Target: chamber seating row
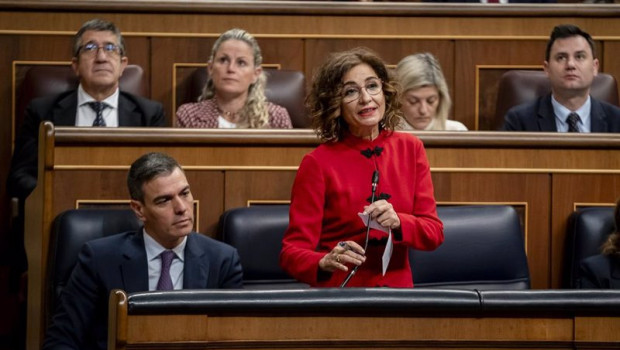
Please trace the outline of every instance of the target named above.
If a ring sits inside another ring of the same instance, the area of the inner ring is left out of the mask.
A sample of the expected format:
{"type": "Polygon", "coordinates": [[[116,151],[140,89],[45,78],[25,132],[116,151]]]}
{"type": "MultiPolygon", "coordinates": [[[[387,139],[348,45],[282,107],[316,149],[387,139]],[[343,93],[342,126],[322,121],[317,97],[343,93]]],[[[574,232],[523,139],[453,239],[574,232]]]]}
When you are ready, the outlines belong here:
{"type": "MultiPolygon", "coordinates": [[[[410,261],[416,288],[436,288],[480,290],[521,290],[529,288],[529,273],[519,217],[512,206],[440,206],[437,213],[444,224],[445,241],[437,250],[430,252],[410,250],[410,261]]],[[[265,205],[232,209],[221,215],[219,226],[218,238],[238,249],[244,271],[244,289],[291,289],[308,287],[290,277],[279,267],[278,260],[283,235],[288,223],[288,205],[265,205]]],[[[131,210],[105,209],[68,210],[59,215],[54,222],[51,239],[48,284],[52,289],[47,301],[47,315],[54,309],[56,299],[65,285],[75,264],[81,246],[87,241],[115,233],[139,229],[140,223],[131,210]]],[[[576,212],[571,216],[567,234],[566,287],[577,289],[579,277],[578,262],[585,258],[599,253],[599,247],[613,229],[613,207],[591,207],[576,212]]]]}
{"type": "MultiPolygon", "coordinates": [[[[438,206],[438,214],[444,225],[445,243],[433,252],[409,251],[416,295],[403,291],[389,291],[355,294],[343,294],[330,303],[321,299],[334,295],[334,291],[300,293],[299,289],[313,290],[293,279],[281,270],[278,263],[281,240],[288,223],[288,205],[258,205],[228,210],[220,218],[218,238],[237,248],[244,268],[244,288],[248,290],[262,290],[268,294],[256,294],[182,291],[171,299],[161,299],[162,311],[183,304],[184,298],[190,298],[192,313],[202,313],[204,307],[261,309],[262,298],[270,298],[270,305],[280,305],[284,309],[305,304],[300,300],[315,300],[315,295],[326,306],[340,307],[340,303],[358,299],[363,307],[374,305],[371,301],[375,300],[381,307],[406,312],[410,306],[415,311],[448,309],[451,313],[465,310],[470,313],[485,313],[509,309],[535,312],[539,306],[548,311],[565,312],[610,310],[605,303],[609,300],[620,305],[619,294],[563,293],[556,291],[541,291],[523,294],[516,291],[529,289],[530,279],[519,216],[512,206],[438,206]]],[[[66,211],[57,216],[52,227],[45,297],[42,312],[45,324],[49,324],[57,299],[68,280],[82,245],[87,241],[115,233],[138,229],[141,224],[130,209],[80,209],[66,211]]],[[[577,260],[598,253],[597,246],[613,228],[612,208],[600,207],[576,212],[569,228],[571,259],[577,260]]],[[[152,312],[156,309],[142,309],[147,304],[159,305],[158,296],[146,293],[133,296],[132,312],[152,312]]],[[[575,262],[570,261],[571,286],[577,286],[578,273],[575,262]]],[[[312,306],[321,309],[320,303],[312,306]]]]}
{"type": "MultiPolygon", "coordinates": [[[[50,66],[44,65],[30,67],[25,74],[22,82],[16,86],[16,121],[15,130],[19,130],[25,109],[30,100],[36,97],[59,93],[67,90],[76,88],[79,82],[75,74],[69,66],[50,66]]],[[[538,96],[550,93],[550,85],[546,76],[542,71],[524,70],[507,71],[500,79],[496,108],[494,129],[500,129],[504,121],[504,116],[511,107],[534,99],[538,96]]],[[[283,106],[287,109],[292,120],[293,128],[308,128],[310,124],[304,105],[306,81],[304,74],[299,71],[266,69],[268,80],[266,91],[266,96],[269,101],[283,106]]],[[[200,95],[208,77],[207,71],[202,67],[198,67],[188,77],[177,83],[174,111],[183,103],[195,102],[200,95]]],[[[592,88],[592,95],[599,100],[606,101],[615,105],[619,105],[617,83],[614,77],[605,73],[600,73],[594,80],[592,88]]],[[[138,95],[145,96],[147,90],[145,84],[144,73],[141,67],[136,65],[128,65],[120,79],[120,89],[138,95]]]]}
{"type": "MultiPolygon", "coordinates": [[[[28,104],[33,98],[57,94],[77,88],[79,82],[78,78],[69,65],[42,65],[28,68],[23,78],[15,87],[16,104],[15,109],[16,116],[15,131],[19,130],[28,104]]],[[[304,74],[299,71],[286,70],[266,69],[268,81],[265,92],[267,100],[285,107],[289,113],[294,128],[304,128],[310,126],[304,106],[305,90],[306,83],[304,74]]],[[[177,97],[175,102],[174,111],[182,104],[197,101],[208,78],[207,70],[203,67],[197,67],[187,78],[177,82],[177,97]]],[[[137,65],[127,65],[119,81],[120,89],[127,92],[141,96],[147,96],[146,78],[143,69],[137,65]]]]}
{"type": "MultiPolygon", "coordinates": [[[[519,216],[511,206],[456,206],[438,208],[438,214],[444,224],[445,242],[434,252],[410,251],[410,260],[415,287],[424,288],[481,289],[485,290],[500,289],[528,289],[530,284],[528,268],[519,216]]],[[[278,261],[282,238],[288,224],[288,205],[267,205],[233,209],[226,212],[221,216],[219,227],[219,238],[238,249],[244,271],[244,289],[287,289],[308,287],[288,276],[280,267],[278,261]]],[[[54,222],[51,240],[48,285],[52,286],[53,291],[48,302],[48,312],[54,309],[56,299],[66,284],[82,244],[89,240],[106,235],[136,229],[141,225],[130,210],[70,210],[59,215],[54,222]]]]}
{"type": "MultiPolygon", "coordinates": [[[[522,233],[518,214],[511,206],[455,206],[438,208],[438,214],[444,225],[445,241],[437,250],[430,252],[410,250],[410,262],[415,286],[420,288],[497,289],[529,289],[529,274],[522,233]]],[[[227,211],[221,216],[219,226],[219,238],[238,249],[244,269],[245,288],[283,288],[296,286],[297,282],[285,274],[278,265],[278,259],[282,238],[288,225],[288,204],[239,208],[227,211]]]]}

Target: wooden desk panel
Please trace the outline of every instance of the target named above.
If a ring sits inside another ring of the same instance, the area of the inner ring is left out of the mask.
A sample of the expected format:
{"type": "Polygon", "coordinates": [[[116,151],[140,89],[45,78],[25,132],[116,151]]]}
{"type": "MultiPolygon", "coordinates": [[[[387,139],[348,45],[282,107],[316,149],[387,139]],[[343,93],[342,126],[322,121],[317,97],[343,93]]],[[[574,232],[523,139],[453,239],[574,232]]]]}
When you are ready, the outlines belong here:
{"type": "MultiPolygon", "coordinates": [[[[450,307],[426,304],[434,302],[427,299],[418,306],[407,305],[397,296],[382,296],[381,290],[366,289],[352,292],[359,294],[375,294],[362,305],[356,300],[344,307],[339,302],[351,297],[348,291],[332,289],[322,297],[312,290],[288,290],[285,298],[274,296],[282,291],[265,291],[269,295],[256,295],[249,291],[233,292],[238,295],[227,299],[223,296],[203,296],[213,299],[209,306],[194,296],[202,291],[186,293],[184,305],[192,300],[201,306],[179,308],[178,296],[167,294],[153,298],[143,295],[142,304],[148,298],[151,309],[132,305],[141,312],[128,311],[128,297],[123,291],[114,291],[110,297],[110,321],[109,344],[111,349],[208,349],[263,349],[267,348],[290,349],[485,349],[491,348],[512,349],[576,349],[617,349],[619,340],[617,336],[620,325],[612,310],[606,313],[600,310],[591,315],[583,306],[596,304],[596,300],[573,296],[551,295],[539,307],[526,311],[509,303],[516,299],[506,298],[505,307],[489,312],[484,307],[465,309],[457,302],[450,307]],[[441,312],[425,310],[423,304],[430,308],[441,308],[441,312]],[[239,297],[254,301],[250,303],[239,302],[239,297]],[[266,304],[258,309],[251,303],[266,304]],[[289,311],[283,304],[294,304],[289,311]],[[342,306],[327,307],[326,297],[330,304],[342,306]],[[222,304],[236,305],[222,308],[222,304]]],[[[430,291],[436,301],[452,300],[441,290],[430,291]]],[[[617,308],[616,299],[608,299],[613,308],[617,308]]],[[[415,298],[419,295],[402,295],[402,298],[415,298]]],[[[537,298],[534,294],[524,298],[537,298]]]]}

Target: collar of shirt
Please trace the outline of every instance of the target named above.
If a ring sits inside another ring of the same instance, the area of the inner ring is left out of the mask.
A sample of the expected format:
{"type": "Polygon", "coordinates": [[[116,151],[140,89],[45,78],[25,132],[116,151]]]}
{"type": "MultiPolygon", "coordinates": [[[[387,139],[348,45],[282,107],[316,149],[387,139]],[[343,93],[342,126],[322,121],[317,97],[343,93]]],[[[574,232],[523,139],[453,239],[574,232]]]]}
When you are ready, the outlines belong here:
{"type": "Polygon", "coordinates": [[[230,129],[238,127],[236,126],[238,125],[227,120],[221,116],[218,116],[218,128],[223,129],[221,128],[226,128],[230,129]]]}
{"type": "MultiPolygon", "coordinates": [[[[157,242],[144,230],[143,234],[147,258],[148,272],[148,278],[149,290],[156,290],[156,287],[161,275],[161,267],[162,267],[160,255],[166,249],[157,242]]],[[[177,259],[173,259],[171,264],[169,273],[175,290],[183,289],[184,269],[184,253],[187,240],[185,236],[181,243],[172,249],[176,255],[177,259]]]]}
{"type": "MultiPolygon", "coordinates": [[[[166,249],[148,234],[144,228],[143,233],[146,253],[147,257],[147,261],[150,262],[156,259],[159,259],[159,255],[166,249]]],[[[187,240],[187,235],[178,246],[172,249],[176,255],[179,260],[184,261],[184,256],[185,248],[187,240]]]]}
{"type": "MultiPolygon", "coordinates": [[[[567,121],[568,115],[573,112],[567,108],[561,104],[552,96],[551,102],[555,116],[556,124],[558,132],[568,132],[568,125],[567,121]]],[[[581,132],[590,132],[591,128],[590,113],[591,115],[591,98],[589,95],[586,102],[578,109],[574,112],[578,114],[580,118],[580,122],[578,122],[578,127],[581,132]]]]}
{"type": "MultiPolygon", "coordinates": [[[[79,84],[77,92],[77,102],[78,108],[76,122],[76,126],[92,126],[96,116],[96,114],[87,103],[97,101],[86,92],[81,84],[79,84]]],[[[118,107],[119,89],[117,88],[114,93],[102,101],[108,106],[103,112],[103,116],[107,127],[118,127],[119,124],[118,119],[118,107]]]]}

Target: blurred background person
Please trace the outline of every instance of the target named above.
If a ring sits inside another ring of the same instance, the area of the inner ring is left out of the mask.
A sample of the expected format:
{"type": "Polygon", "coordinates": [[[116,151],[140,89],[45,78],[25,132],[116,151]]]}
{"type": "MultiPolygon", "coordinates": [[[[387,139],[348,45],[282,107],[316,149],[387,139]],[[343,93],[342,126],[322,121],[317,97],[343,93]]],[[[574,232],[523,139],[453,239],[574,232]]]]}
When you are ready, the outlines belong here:
{"type": "Polygon", "coordinates": [[[614,213],[615,231],[611,234],[603,245],[601,254],[584,259],[580,266],[580,287],[583,289],[620,289],[620,197],[617,201],[614,213]]]}
{"type": "Polygon", "coordinates": [[[382,60],[367,49],[359,49],[332,54],[315,75],[307,102],[311,115],[313,127],[323,143],[304,157],[299,167],[292,191],[289,225],[284,237],[280,258],[280,266],[293,277],[312,286],[329,287],[340,286],[354,266],[361,266],[347,285],[353,287],[414,287],[408,257],[409,248],[432,251],[443,242],[443,225],[437,216],[430,170],[422,142],[412,134],[392,132],[400,121],[400,96],[382,60]],[[392,230],[393,252],[386,271],[383,275],[382,257],[388,241],[388,234],[380,230],[370,229],[368,246],[365,250],[366,222],[359,218],[360,211],[366,213],[385,230],[392,230]],[[375,201],[371,203],[371,181],[376,170],[379,175],[375,201]]]}
{"type": "Polygon", "coordinates": [[[399,130],[434,130],[465,131],[469,130],[462,123],[448,119],[448,114],[452,104],[447,84],[437,59],[431,53],[421,53],[405,57],[397,65],[396,73],[403,92],[401,109],[405,118],[399,126],[399,130]]]}
{"type": "Polygon", "coordinates": [[[262,62],[262,54],[259,46],[254,37],[244,30],[235,28],[223,33],[215,42],[207,65],[208,80],[197,103],[188,103],[180,106],[176,114],[176,123],[178,127],[199,128],[292,128],[291,119],[286,109],[281,106],[268,102],[265,96],[266,76],[261,66],[262,62]]]}

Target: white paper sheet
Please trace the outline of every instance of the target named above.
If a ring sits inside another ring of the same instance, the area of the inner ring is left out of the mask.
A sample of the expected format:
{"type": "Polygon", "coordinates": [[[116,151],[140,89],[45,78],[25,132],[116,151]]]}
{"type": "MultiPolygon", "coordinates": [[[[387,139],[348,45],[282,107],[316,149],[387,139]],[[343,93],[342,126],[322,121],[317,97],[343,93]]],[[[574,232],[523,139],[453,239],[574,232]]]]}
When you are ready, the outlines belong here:
{"type": "MultiPolygon", "coordinates": [[[[384,252],[382,258],[382,271],[383,275],[385,275],[391,259],[393,248],[393,244],[391,232],[391,229],[386,227],[381,226],[375,219],[370,221],[370,228],[385,232],[388,234],[388,238],[384,252]]],[[[366,227],[368,223],[368,214],[358,213],[358,215],[364,224],[366,227]]]]}

